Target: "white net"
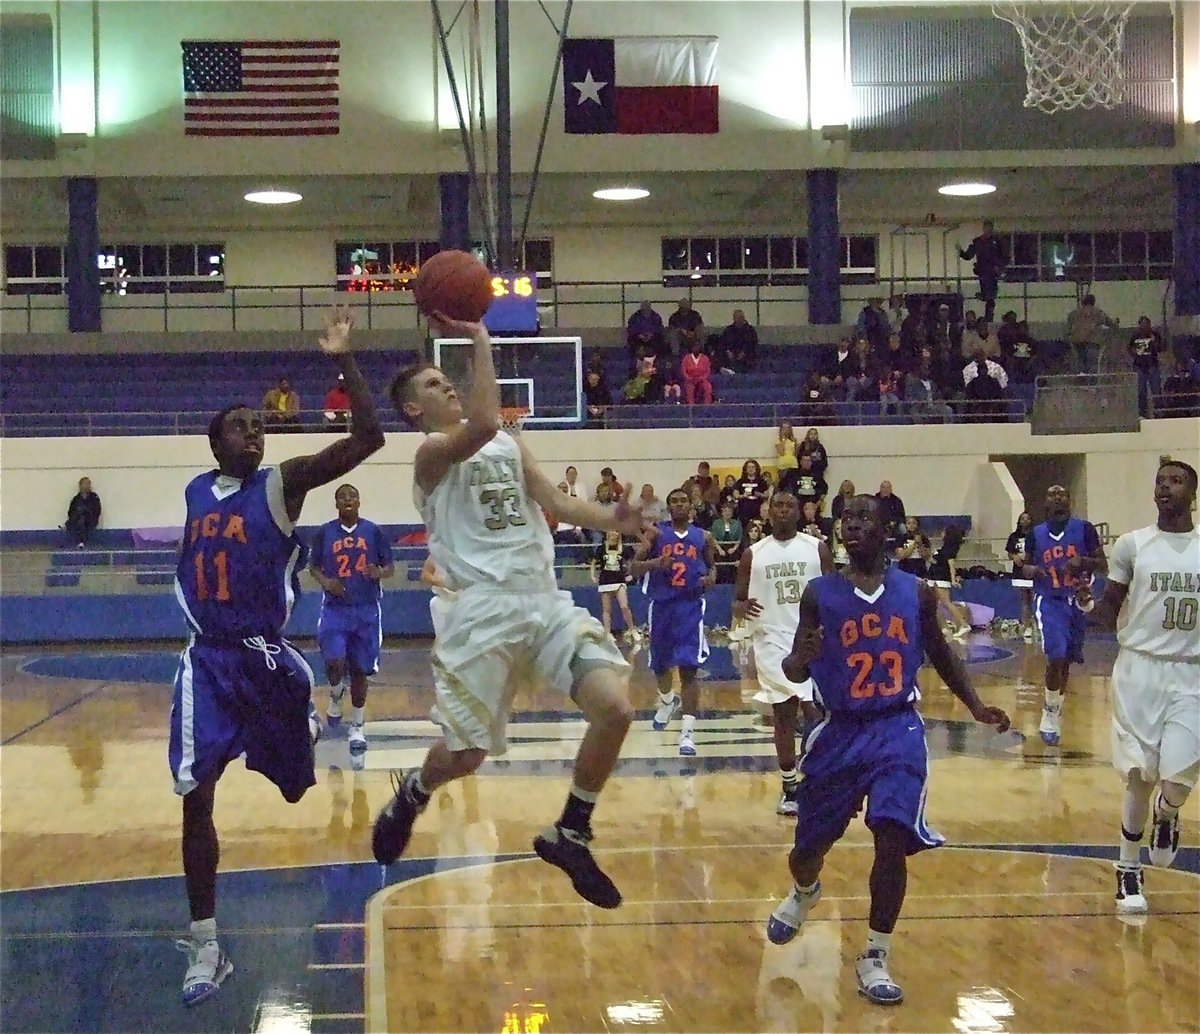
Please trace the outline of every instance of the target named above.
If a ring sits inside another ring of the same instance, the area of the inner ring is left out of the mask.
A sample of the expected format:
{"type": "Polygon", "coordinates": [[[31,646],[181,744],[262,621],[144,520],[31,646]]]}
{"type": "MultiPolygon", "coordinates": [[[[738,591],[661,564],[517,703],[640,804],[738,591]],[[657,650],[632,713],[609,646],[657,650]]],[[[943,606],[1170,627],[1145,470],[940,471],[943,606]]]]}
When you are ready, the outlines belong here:
{"type": "Polygon", "coordinates": [[[1122,56],[1126,23],[1134,4],[1130,2],[1098,2],[1046,3],[1034,0],[1030,2],[998,2],[992,4],[993,14],[1016,27],[1023,47],[1027,81],[1026,108],[1037,108],[1049,114],[1080,108],[1113,108],[1124,100],[1125,80],[1122,56]]]}

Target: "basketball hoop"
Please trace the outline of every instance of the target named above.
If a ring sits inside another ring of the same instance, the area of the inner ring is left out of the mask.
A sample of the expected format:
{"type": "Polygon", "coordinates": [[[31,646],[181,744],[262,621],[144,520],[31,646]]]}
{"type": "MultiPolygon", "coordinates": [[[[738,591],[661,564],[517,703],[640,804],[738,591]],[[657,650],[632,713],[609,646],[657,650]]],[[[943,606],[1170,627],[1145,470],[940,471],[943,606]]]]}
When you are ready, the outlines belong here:
{"type": "Polygon", "coordinates": [[[525,407],[499,407],[501,423],[505,430],[511,434],[519,434],[522,430],[525,418],[529,416],[530,410],[525,407]]]}
{"type": "Polygon", "coordinates": [[[1021,39],[1027,79],[1026,108],[1037,108],[1049,114],[1081,108],[1114,108],[1125,99],[1125,79],[1122,58],[1125,28],[1134,2],[1070,2],[1050,4],[1033,0],[1029,2],[993,2],[991,11],[998,18],[1013,25],[1021,39]]]}

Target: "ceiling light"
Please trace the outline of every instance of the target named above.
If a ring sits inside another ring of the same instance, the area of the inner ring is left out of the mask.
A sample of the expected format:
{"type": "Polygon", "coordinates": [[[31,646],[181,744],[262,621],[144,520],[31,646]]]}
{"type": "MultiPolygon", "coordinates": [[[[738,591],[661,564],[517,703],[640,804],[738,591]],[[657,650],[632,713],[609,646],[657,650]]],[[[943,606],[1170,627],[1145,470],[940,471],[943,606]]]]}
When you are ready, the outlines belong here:
{"type": "Polygon", "coordinates": [[[284,205],[302,201],[302,194],[293,191],[281,190],[259,190],[246,193],[243,198],[249,202],[268,205],[284,205]]]}
{"type": "Polygon", "coordinates": [[[949,183],[938,188],[938,193],[943,195],[961,197],[972,197],[985,195],[995,192],[997,188],[994,184],[979,182],[949,183]]]}
{"type": "Polygon", "coordinates": [[[593,192],[593,197],[603,200],[616,201],[629,201],[642,199],[649,196],[650,192],[644,188],[629,186],[625,187],[616,187],[599,189],[593,192]]]}

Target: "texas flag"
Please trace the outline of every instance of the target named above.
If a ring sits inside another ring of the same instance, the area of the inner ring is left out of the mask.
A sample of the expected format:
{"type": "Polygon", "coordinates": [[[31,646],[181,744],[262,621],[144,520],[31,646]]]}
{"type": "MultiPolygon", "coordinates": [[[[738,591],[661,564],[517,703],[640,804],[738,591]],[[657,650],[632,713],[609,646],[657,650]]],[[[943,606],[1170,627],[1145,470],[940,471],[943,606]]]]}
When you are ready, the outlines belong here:
{"type": "Polygon", "coordinates": [[[718,132],[718,88],[716,84],[717,39],[713,37],[624,37],[612,39],[578,38],[565,40],[563,51],[565,133],[573,134],[710,134],[718,132]]]}

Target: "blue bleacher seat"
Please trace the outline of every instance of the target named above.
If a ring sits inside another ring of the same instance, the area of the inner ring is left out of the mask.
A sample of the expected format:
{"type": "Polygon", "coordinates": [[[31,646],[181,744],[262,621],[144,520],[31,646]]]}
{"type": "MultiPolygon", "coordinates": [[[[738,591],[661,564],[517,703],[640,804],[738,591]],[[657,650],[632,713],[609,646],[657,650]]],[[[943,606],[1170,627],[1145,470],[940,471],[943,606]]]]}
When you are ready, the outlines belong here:
{"type": "Polygon", "coordinates": [[[79,571],[51,571],[46,574],[44,579],[46,587],[74,587],[80,585],[81,575],[79,571]]]}

